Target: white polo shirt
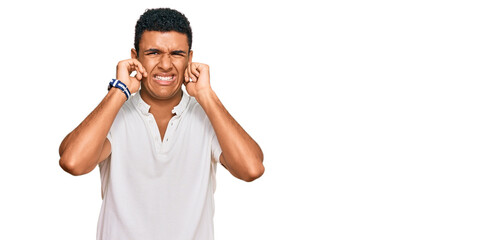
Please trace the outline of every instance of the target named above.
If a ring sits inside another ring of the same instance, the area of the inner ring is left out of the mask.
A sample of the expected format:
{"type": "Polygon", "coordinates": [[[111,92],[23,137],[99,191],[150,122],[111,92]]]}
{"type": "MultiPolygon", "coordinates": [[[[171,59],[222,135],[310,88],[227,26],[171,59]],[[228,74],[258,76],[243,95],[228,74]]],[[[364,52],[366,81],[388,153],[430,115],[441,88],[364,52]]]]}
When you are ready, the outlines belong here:
{"type": "Polygon", "coordinates": [[[172,111],[175,114],[170,121],[162,142],[155,119],[149,112],[150,106],[143,101],[139,93],[134,95],[122,106],[115,119],[108,135],[112,151],[111,157],[99,164],[101,176],[103,201],[98,223],[97,240],[186,240],[213,239],[213,229],[215,178],[216,168],[221,151],[215,132],[205,112],[195,99],[184,92],[181,101],[172,111]]]}

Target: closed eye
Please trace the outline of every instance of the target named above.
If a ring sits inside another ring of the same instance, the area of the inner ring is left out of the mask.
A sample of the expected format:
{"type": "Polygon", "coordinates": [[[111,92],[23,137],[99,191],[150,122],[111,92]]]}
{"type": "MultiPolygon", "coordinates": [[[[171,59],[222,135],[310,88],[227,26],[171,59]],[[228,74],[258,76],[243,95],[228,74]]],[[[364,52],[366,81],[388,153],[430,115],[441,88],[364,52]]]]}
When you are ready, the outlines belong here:
{"type": "Polygon", "coordinates": [[[171,55],[181,56],[185,56],[186,54],[186,52],[181,50],[175,50],[177,51],[173,51],[172,50],[171,55]]]}
{"type": "Polygon", "coordinates": [[[157,49],[149,49],[145,51],[145,55],[156,55],[160,53],[161,52],[157,49]]]}

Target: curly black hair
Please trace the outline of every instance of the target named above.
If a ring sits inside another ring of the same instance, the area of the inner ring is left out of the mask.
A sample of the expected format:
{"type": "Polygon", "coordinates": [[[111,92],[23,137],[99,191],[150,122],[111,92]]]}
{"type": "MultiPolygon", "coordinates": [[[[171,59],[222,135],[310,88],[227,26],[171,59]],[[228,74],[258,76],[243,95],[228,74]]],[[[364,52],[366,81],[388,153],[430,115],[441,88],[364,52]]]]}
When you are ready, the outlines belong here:
{"type": "Polygon", "coordinates": [[[137,52],[139,52],[139,45],[143,32],[148,31],[158,31],[162,32],[175,31],[186,35],[188,40],[189,50],[190,51],[192,43],[192,31],[188,20],[185,15],[176,10],[168,8],[158,8],[156,9],[148,9],[141,15],[136,24],[135,29],[135,37],[134,46],[137,52]]]}

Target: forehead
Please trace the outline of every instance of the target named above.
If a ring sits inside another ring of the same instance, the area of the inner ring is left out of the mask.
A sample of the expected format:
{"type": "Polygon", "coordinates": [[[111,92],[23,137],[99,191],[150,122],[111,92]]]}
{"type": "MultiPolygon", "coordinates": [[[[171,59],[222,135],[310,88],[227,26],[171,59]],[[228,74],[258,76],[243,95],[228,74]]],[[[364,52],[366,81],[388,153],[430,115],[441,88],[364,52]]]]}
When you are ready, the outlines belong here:
{"type": "Polygon", "coordinates": [[[140,50],[145,50],[149,49],[154,48],[162,50],[173,50],[175,49],[188,51],[189,46],[188,45],[188,40],[185,34],[174,31],[163,32],[157,31],[146,31],[142,34],[141,39],[139,44],[140,50]]]}

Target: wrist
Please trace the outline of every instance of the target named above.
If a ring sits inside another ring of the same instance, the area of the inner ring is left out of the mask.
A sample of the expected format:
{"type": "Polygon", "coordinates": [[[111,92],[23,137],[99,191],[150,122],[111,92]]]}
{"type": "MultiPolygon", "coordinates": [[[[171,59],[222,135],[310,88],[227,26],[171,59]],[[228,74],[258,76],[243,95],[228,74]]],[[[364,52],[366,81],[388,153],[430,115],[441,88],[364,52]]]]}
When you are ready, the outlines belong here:
{"type": "Polygon", "coordinates": [[[210,88],[210,89],[199,91],[198,92],[197,96],[195,96],[197,102],[203,106],[205,104],[209,102],[213,101],[217,99],[217,97],[214,91],[210,88]]]}
{"type": "Polygon", "coordinates": [[[126,96],[122,90],[117,88],[111,88],[108,92],[107,96],[108,96],[113,99],[122,103],[126,102],[128,100],[126,96]]]}
{"type": "Polygon", "coordinates": [[[109,84],[108,89],[109,90],[113,88],[116,88],[122,91],[124,94],[127,100],[129,99],[131,95],[130,91],[125,83],[124,83],[117,79],[112,79],[109,84]]]}

